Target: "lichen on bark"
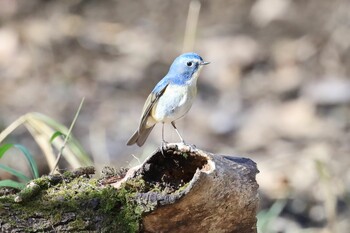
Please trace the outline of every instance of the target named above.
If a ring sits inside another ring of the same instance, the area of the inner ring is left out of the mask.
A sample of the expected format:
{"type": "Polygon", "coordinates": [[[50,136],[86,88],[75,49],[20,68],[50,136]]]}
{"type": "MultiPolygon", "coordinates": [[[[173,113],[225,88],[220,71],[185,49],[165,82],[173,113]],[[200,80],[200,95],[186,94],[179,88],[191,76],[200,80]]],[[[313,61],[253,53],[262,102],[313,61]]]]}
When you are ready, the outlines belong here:
{"type": "Polygon", "coordinates": [[[84,175],[75,176],[70,173],[56,176],[55,179],[51,176],[44,176],[38,179],[31,181],[27,188],[20,193],[2,196],[0,198],[0,228],[2,232],[10,231],[17,232],[30,232],[43,231],[47,232],[66,231],[99,231],[99,228],[105,232],[111,231],[126,232],[137,232],[140,228],[140,222],[141,216],[144,210],[137,205],[134,198],[142,186],[143,181],[135,179],[129,181],[122,185],[118,190],[108,185],[102,185],[100,180],[84,175]],[[34,185],[36,188],[34,193],[29,193],[34,185]],[[52,180],[56,180],[53,184],[52,180]]]}

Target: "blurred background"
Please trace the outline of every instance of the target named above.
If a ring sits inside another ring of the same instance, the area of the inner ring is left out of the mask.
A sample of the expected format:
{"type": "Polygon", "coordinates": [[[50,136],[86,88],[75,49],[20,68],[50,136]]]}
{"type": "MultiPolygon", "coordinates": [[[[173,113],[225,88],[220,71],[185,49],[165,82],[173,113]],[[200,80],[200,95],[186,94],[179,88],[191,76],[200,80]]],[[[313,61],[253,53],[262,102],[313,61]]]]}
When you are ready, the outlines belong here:
{"type": "MultiPolygon", "coordinates": [[[[75,136],[100,170],[106,165],[117,167],[129,167],[140,162],[161,143],[161,125],[156,127],[143,147],[127,147],[125,143],[136,129],[144,102],[153,87],[166,73],[173,59],[183,52],[193,50],[212,63],[203,69],[198,82],[198,97],[191,110],[177,125],[186,141],[210,152],[248,157],[257,162],[260,173],[257,177],[260,187],[261,207],[259,218],[259,232],[298,232],[319,233],[349,232],[350,223],[350,3],[346,0],[263,0],[171,1],[151,0],[147,1],[91,0],[32,1],[0,0],[0,132],[27,112],[40,112],[69,127],[83,97],[85,102],[73,130],[75,136]]],[[[48,172],[47,164],[39,147],[24,127],[18,127],[6,140],[24,145],[35,154],[42,175],[48,172]]],[[[0,162],[25,171],[28,167],[18,156],[6,156],[0,162]]],[[[166,127],[166,140],[177,142],[178,138],[172,127],[166,127]]]]}

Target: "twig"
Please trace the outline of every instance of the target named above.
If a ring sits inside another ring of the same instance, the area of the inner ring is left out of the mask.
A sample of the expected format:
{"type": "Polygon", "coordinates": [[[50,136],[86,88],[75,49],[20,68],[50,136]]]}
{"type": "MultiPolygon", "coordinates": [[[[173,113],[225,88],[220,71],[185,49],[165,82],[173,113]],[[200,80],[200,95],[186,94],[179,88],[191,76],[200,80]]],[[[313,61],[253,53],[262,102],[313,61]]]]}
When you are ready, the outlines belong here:
{"type": "Polygon", "coordinates": [[[59,161],[61,157],[66,144],[68,141],[68,139],[74,126],[79,114],[83,104],[85,97],[83,97],[78,109],[71,124],[62,146],[57,157],[55,164],[53,167],[53,168],[50,173],[52,175],[55,171],[58,165],[59,161]]]}

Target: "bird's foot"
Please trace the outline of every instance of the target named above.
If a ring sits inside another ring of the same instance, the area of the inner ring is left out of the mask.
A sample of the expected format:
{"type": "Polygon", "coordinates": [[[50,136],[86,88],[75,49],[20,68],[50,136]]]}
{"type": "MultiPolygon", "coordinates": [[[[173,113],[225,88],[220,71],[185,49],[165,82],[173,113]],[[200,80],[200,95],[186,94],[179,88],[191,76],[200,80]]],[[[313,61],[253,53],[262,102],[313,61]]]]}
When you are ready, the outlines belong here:
{"type": "Polygon", "coordinates": [[[165,158],[164,150],[167,146],[168,142],[164,140],[163,139],[160,149],[162,154],[165,158]]]}
{"type": "Polygon", "coordinates": [[[196,150],[197,149],[196,145],[192,144],[189,144],[187,143],[183,140],[182,139],[181,143],[186,146],[190,147],[191,150],[196,150]]]}
{"type": "Polygon", "coordinates": [[[164,140],[163,140],[161,144],[162,149],[163,148],[166,148],[169,143],[170,142],[168,142],[164,140]]]}

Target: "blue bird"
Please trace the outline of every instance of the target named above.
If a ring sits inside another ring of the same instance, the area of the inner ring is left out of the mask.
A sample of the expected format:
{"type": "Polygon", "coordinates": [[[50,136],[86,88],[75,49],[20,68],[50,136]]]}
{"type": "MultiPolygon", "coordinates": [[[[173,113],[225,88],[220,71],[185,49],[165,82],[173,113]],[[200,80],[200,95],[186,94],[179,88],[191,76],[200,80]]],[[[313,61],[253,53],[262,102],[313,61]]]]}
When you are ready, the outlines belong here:
{"type": "Polygon", "coordinates": [[[145,142],[148,136],[156,124],[162,122],[162,143],[167,143],[164,139],[164,123],[171,123],[180,138],[181,142],[185,143],[175,125],[175,121],[184,116],[188,112],[191,107],[197,92],[197,80],[202,67],[210,62],[204,62],[201,56],[195,53],[185,53],[176,58],[172,64],[166,76],[157,84],[148,97],[144,105],[138,129],[136,131],[126,144],[131,145],[136,144],[141,147],[145,142]]]}

